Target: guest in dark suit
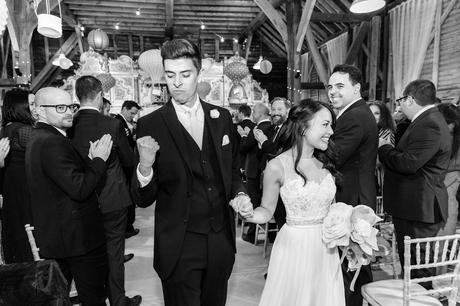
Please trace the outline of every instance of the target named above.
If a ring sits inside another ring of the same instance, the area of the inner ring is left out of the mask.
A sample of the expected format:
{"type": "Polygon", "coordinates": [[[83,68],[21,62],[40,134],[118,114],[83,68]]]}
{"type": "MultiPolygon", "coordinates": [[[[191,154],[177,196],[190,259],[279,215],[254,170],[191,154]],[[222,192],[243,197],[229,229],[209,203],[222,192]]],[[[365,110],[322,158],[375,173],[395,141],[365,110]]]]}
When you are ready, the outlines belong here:
{"type": "MultiPolygon", "coordinates": [[[[128,142],[133,152],[135,148],[135,134],[134,119],[138,114],[138,113],[141,108],[135,101],[130,100],[126,100],[123,104],[120,113],[115,116],[122,124],[124,128],[126,135],[128,138],[128,142]]],[[[128,208],[128,220],[127,224],[125,237],[128,238],[138,234],[140,229],[135,229],[133,225],[135,221],[135,214],[136,202],[128,208]]],[[[123,167],[128,181],[129,183],[134,172],[134,167],[123,167]]]]}
{"type": "Polygon", "coordinates": [[[167,86],[172,97],[168,103],[158,110],[139,119],[137,144],[140,157],[137,173],[140,197],[139,206],[149,206],[156,200],[155,224],[154,267],[162,281],[163,293],[166,306],[177,305],[197,306],[202,305],[214,306],[225,305],[228,279],[232,270],[236,251],[234,213],[229,204],[230,199],[235,198],[234,202],[238,206],[249,201],[239,174],[238,150],[231,115],[227,110],[201,101],[197,94],[198,75],[201,67],[201,57],[197,47],[185,39],[175,39],[164,43],[161,49],[167,86]]]}
{"type": "Polygon", "coordinates": [[[107,273],[107,262],[103,224],[95,190],[106,170],[106,163],[112,147],[111,135],[105,135],[91,145],[86,155],[92,160],[88,165],[74,148],[66,135],[66,130],[72,126],[73,115],[78,109],[78,104],[73,104],[71,97],[68,93],[60,89],[47,87],[39,90],[35,98],[39,120],[26,149],[25,166],[30,190],[32,213],[37,243],[42,257],[48,259],[56,259],[67,281],[70,289],[71,280],[74,279],[80,300],[85,305],[106,305],[105,280],[107,273]]]}
{"type": "MultiPolygon", "coordinates": [[[[250,197],[254,207],[260,206],[261,196],[262,198],[261,176],[265,168],[267,161],[266,154],[263,153],[258,146],[258,143],[254,136],[254,132],[248,128],[244,130],[240,130],[241,136],[240,149],[240,153],[248,154],[247,155],[245,166],[245,171],[247,179],[246,185],[249,197],[250,197]],[[247,130],[250,132],[246,134],[247,130]]],[[[265,133],[271,125],[269,114],[269,110],[267,106],[261,103],[256,103],[253,108],[253,119],[257,124],[255,128],[265,133]]],[[[242,239],[249,242],[254,243],[256,238],[255,235],[256,224],[252,223],[249,223],[247,232],[242,235],[242,239]]]]}
{"type": "MultiPolygon", "coordinates": [[[[338,150],[337,170],[342,174],[341,178],[336,180],[337,189],[336,202],[344,202],[353,206],[361,204],[376,208],[376,198],[375,169],[377,156],[378,130],[374,116],[366,103],[361,97],[361,85],[362,79],[360,70],[356,67],[348,65],[337,65],[334,69],[327,86],[328,94],[333,107],[338,111],[336,125],[332,139],[338,150]]],[[[345,286],[346,300],[347,306],[362,305],[361,286],[373,280],[370,266],[363,266],[356,282],[354,293],[349,288],[355,272],[348,272],[348,263],[345,259],[342,265],[345,286]]]]}
{"type": "MultiPolygon", "coordinates": [[[[237,133],[238,140],[241,146],[242,135],[247,135],[255,126],[255,123],[251,120],[251,116],[252,110],[248,105],[241,105],[238,109],[236,116],[238,121],[236,125],[237,133]]],[[[246,181],[245,171],[247,152],[242,152],[240,149],[240,168],[243,174],[243,180],[246,181]]]]}
{"type": "MultiPolygon", "coordinates": [[[[395,148],[381,138],[379,142],[379,158],[385,166],[384,205],[386,211],[392,215],[395,228],[398,250],[401,266],[404,266],[404,235],[413,238],[435,237],[442,225],[446,221],[448,214],[448,198],[444,180],[450,159],[451,143],[448,126],[442,115],[435,106],[436,100],[436,90],[434,84],[427,80],[415,80],[408,84],[403,92],[403,96],[397,102],[411,123],[395,148]]],[[[425,277],[435,274],[435,269],[414,270],[414,277],[425,277]]],[[[415,246],[411,253],[411,264],[415,264],[415,246]]],[[[425,245],[421,245],[420,255],[425,259],[425,245]]],[[[428,288],[432,284],[425,284],[428,288]]]]}
{"type": "MultiPolygon", "coordinates": [[[[124,253],[125,247],[125,232],[127,223],[128,209],[132,204],[127,181],[123,171],[123,167],[134,167],[134,155],[128,143],[128,139],[119,120],[104,116],[99,110],[103,107],[102,92],[102,85],[98,79],[92,76],[82,76],[75,82],[75,90],[81,106],[74,118],[73,125],[68,134],[74,146],[79,152],[82,157],[86,157],[91,142],[94,142],[105,134],[111,135],[113,143],[112,151],[107,162],[107,170],[99,185],[98,196],[105,232],[109,270],[107,284],[110,305],[139,305],[142,297],[136,296],[132,298],[125,297],[124,253]]],[[[87,162],[91,162],[89,159],[85,158],[87,162]]]]}
{"type": "MultiPolygon", "coordinates": [[[[257,130],[255,132],[255,136],[263,153],[264,153],[266,162],[271,159],[278,153],[279,146],[278,145],[278,136],[284,123],[286,122],[292,104],[285,98],[281,97],[275,97],[271,102],[271,110],[270,114],[272,122],[272,125],[263,133],[257,130]]],[[[286,213],[284,205],[282,201],[280,196],[274,213],[274,218],[279,230],[286,223],[286,213]]]]}

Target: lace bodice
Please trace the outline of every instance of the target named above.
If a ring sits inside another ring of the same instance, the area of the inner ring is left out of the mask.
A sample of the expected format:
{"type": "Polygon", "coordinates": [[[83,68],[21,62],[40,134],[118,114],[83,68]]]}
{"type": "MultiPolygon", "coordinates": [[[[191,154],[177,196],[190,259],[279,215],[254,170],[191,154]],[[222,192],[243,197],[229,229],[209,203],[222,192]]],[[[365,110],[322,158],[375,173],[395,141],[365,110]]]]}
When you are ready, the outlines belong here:
{"type": "Polygon", "coordinates": [[[327,214],[330,206],[335,196],[336,188],[333,176],[329,173],[323,178],[321,182],[317,182],[313,180],[307,180],[305,186],[302,177],[295,172],[294,167],[294,160],[290,154],[284,153],[276,157],[282,164],[284,171],[284,182],[280,189],[280,195],[283,201],[286,211],[286,222],[290,225],[304,225],[321,223],[324,218],[327,214]]]}

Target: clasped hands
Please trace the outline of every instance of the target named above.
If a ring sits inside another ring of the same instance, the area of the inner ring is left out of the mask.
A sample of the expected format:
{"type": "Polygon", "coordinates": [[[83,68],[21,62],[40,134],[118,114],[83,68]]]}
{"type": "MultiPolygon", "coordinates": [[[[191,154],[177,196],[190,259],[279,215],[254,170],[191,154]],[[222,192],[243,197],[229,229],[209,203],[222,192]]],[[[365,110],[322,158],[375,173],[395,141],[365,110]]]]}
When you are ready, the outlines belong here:
{"type": "Polygon", "coordinates": [[[252,205],[251,200],[249,196],[245,194],[240,194],[230,201],[230,205],[235,211],[235,212],[240,214],[244,219],[251,218],[254,214],[253,203],[252,205]]]}

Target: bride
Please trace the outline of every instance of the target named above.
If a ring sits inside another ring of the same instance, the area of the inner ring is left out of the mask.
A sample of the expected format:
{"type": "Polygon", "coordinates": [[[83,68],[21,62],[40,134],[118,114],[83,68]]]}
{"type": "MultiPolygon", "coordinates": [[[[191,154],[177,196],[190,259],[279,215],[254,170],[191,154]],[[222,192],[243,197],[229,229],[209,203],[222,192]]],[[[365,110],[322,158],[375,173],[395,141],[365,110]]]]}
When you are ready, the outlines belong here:
{"type": "Polygon", "coordinates": [[[286,224],[280,229],[272,250],[267,279],[259,305],[288,306],[321,306],[325,305],[338,306],[345,305],[344,287],[340,265],[340,259],[336,248],[330,249],[322,242],[322,220],[327,214],[335,195],[335,178],[338,174],[333,163],[335,154],[330,138],[333,133],[332,127],[335,122],[335,116],[331,108],[325,103],[304,99],[290,110],[284,131],[280,137],[281,153],[268,163],[264,174],[262,204],[253,211],[252,206],[240,207],[240,214],[250,222],[262,224],[268,222],[272,217],[280,194],[287,212],[286,224]]]}

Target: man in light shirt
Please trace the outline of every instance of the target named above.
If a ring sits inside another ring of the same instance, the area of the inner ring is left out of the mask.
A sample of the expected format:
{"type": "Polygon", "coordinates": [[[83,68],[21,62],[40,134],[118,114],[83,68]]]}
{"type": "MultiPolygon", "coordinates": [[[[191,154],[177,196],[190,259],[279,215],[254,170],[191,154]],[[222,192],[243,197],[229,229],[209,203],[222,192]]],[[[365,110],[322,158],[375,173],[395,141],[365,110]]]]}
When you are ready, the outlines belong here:
{"type": "Polygon", "coordinates": [[[139,159],[137,170],[138,196],[138,206],[145,207],[156,201],[155,224],[154,267],[162,281],[164,301],[166,306],[177,305],[197,306],[201,305],[224,306],[226,301],[227,283],[233,266],[236,250],[234,213],[229,204],[230,199],[235,198],[234,204],[238,207],[240,203],[250,203],[239,174],[238,147],[231,116],[227,110],[207,103],[199,99],[197,92],[198,77],[201,66],[201,57],[197,46],[184,39],[175,39],[164,43],[161,50],[167,85],[172,98],[165,106],[139,119],[137,128],[139,159]]]}
{"type": "MultiPolygon", "coordinates": [[[[448,206],[448,196],[444,181],[450,156],[451,142],[448,126],[442,115],[435,106],[436,100],[436,90],[434,84],[428,80],[416,80],[409,83],[404,90],[403,96],[396,100],[403,112],[411,122],[395,148],[390,144],[382,139],[379,140],[379,159],[385,167],[384,196],[383,195],[385,212],[392,214],[401,266],[404,267],[404,235],[413,238],[422,238],[436,236],[442,225],[447,220],[448,206]]],[[[434,275],[435,269],[418,269],[412,272],[414,277],[425,277],[434,275]]],[[[415,246],[411,251],[411,264],[415,264],[415,246]]],[[[420,252],[421,258],[425,258],[425,245],[421,245],[420,252]]],[[[429,288],[432,284],[422,284],[429,288]]]]}
{"type": "MultiPolygon", "coordinates": [[[[332,140],[338,151],[338,158],[336,162],[337,169],[343,176],[336,181],[337,189],[336,202],[343,202],[355,206],[361,204],[376,208],[376,192],[375,169],[377,156],[378,134],[377,124],[372,113],[361,96],[361,88],[362,78],[360,70],[356,67],[349,65],[338,65],[334,68],[327,87],[328,95],[333,107],[338,111],[337,119],[332,140]]],[[[361,286],[372,281],[372,274],[369,266],[363,266],[356,282],[354,292],[349,289],[349,285],[353,278],[355,272],[347,272],[347,260],[342,266],[345,288],[347,306],[362,305],[361,286]]]]}

